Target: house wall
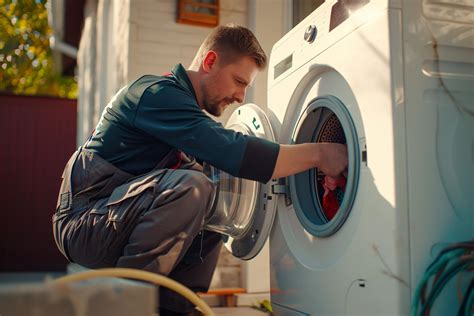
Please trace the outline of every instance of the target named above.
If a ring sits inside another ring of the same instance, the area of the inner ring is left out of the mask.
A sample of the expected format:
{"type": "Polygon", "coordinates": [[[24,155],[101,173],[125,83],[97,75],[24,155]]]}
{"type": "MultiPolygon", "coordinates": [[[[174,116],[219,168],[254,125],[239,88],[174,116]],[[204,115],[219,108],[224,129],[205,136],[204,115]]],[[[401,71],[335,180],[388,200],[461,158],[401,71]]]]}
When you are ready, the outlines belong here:
{"type": "Polygon", "coordinates": [[[79,45],[77,64],[78,66],[78,85],[79,89],[78,102],[77,129],[77,145],[82,144],[94,128],[95,122],[95,106],[95,91],[98,89],[95,78],[96,64],[95,65],[96,55],[96,46],[97,10],[97,0],[87,0],[84,9],[84,21],[81,39],[79,45]]]}
{"type": "Polygon", "coordinates": [[[130,0],[115,0],[112,12],[114,16],[113,25],[111,31],[113,35],[108,36],[113,38],[114,44],[113,52],[114,60],[114,65],[110,71],[111,74],[115,73],[116,80],[114,88],[109,91],[108,97],[110,98],[121,87],[128,83],[129,77],[130,43],[130,34],[132,29],[130,26],[130,0]]]}
{"type": "MultiPolygon", "coordinates": [[[[191,62],[195,53],[206,36],[212,28],[175,23],[176,13],[176,0],[168,0],[159,1],[151,0],[139,0],[132,6],[130,19],[131,27],[130,43],[131,47],[131,66],[128,79],[132,80],[144,73],[161,73],[168,72],[176,63],[181,62],[186,68],[191,62]]],[[[247,0],[221,0],[220,24],[225,24],[231,22],[242,25],[247,27],[247,0]]]]}

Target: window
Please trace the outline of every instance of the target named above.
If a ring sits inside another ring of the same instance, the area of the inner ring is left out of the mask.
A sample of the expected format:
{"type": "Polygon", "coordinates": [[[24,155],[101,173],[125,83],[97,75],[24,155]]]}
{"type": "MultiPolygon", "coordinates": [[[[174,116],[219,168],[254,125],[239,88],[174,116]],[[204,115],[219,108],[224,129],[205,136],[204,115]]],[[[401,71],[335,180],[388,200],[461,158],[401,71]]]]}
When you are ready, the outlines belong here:
{"type": "Polygon", "coordinates": [[[178,0],[177,17],[177,23],[189,24],[193,25],[213,27],[218,25],[219,21],[219,0],[178,0]]]}

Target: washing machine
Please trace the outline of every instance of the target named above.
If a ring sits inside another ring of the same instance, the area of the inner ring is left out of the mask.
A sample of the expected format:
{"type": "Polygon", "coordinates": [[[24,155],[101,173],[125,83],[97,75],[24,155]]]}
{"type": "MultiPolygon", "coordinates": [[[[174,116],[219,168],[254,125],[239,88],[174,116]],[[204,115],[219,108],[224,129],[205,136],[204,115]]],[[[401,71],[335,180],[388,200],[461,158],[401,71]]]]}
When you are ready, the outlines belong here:
{"type": "MultiPolygon", "coordinates": [[[[271,302],[275,315],[407,315],[410,311],[411,300],[424,271],[441,249],[450,243],[471,240],[474,236],[474,2],[470,0],[379,0],[323,1],[325,2],[273,46],[269,62],[267,112],[252,104],[243,105],[232,114],[226,127],[286,144],[313,142],[336,142],[347,144],[349,166],[344,178],[329,191],[325,175],[315,169],[264,184],[236,178],[209,167],[209,176],[219,182],[215,210],[208,219],[207,228],[226,234],[226,247],[238,258],[250,259],[256,255],[270,235],[271,302]]],[[[433,315],[453,315],[459,305],[457,293],[463,291],[472,275],[466,272],[447,284],[431,310],[433,315]]]]}
{"type": "MultiPolygon", "coordinates": [[[[336,195],[337,209],[331,208],[324,185],[324,176],[317,170],[310,170],[280,181],[276,218],[270,238],[272,305],[276,315],[408,315],[413,294],[426,268],[447,243],[469,240],[474,237],[474,9],[474,1],[437,0],[397,1],[356,0],[352,1],[327,1],[273,46],[269,67],[268,107],[272,111],[276,137],[280,143],[329,142],[347,143],[349,164],[346,182],[336,195]]],[[[446,287],[432,309],[432,315],[454,315],[460,303],[457,294],[463,287],[453,280],[446,287]]],[[[474,277],[472,271],[464,280],[474,277]]]]}

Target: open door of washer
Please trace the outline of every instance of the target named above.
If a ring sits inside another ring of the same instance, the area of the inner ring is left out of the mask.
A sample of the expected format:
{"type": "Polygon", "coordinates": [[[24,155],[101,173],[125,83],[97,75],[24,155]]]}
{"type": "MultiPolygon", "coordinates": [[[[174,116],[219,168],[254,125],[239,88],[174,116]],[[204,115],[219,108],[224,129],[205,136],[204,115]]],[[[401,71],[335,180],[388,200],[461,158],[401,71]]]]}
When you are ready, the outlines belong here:
{"type": "MultiPolygon", "coordinates": [[[[277,180],[272,180],[265,184],[250,180],[238,178],[205,164],[204,168],[206,173],[216,184],[215,196],[213,210],[206,221],[204,229],[221,233],[225,236],[225,247],[236,257],[246,260],[251,259],[257,255],[266,242],[272,226],[276,210],[277,196],[272,192],[277,180]]],[[[261,108],[254,104],[246,104],[233,111],[225,127],[245,134],[264,138],[271,141],[275,141],[272,127],[267,116],[261,108]]]]}

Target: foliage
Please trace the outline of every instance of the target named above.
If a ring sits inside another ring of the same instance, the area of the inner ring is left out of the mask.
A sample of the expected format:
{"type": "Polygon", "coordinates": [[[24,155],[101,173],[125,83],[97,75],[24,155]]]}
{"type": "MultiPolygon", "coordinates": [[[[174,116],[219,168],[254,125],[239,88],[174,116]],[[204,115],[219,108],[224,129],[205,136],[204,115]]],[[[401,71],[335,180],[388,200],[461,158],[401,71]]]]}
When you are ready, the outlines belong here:
{"type": "Polygon", "coordinates": [[[47,0],[0,0],[0,91],[8,91],[16,94],[45,95],[73,98],[77,98],[77,84],[73,77],[63,77],[54,69],[52,52],[49,46],[49,37],[52,31],[48,24],[47,11],[45,5],[47,0]]]}

